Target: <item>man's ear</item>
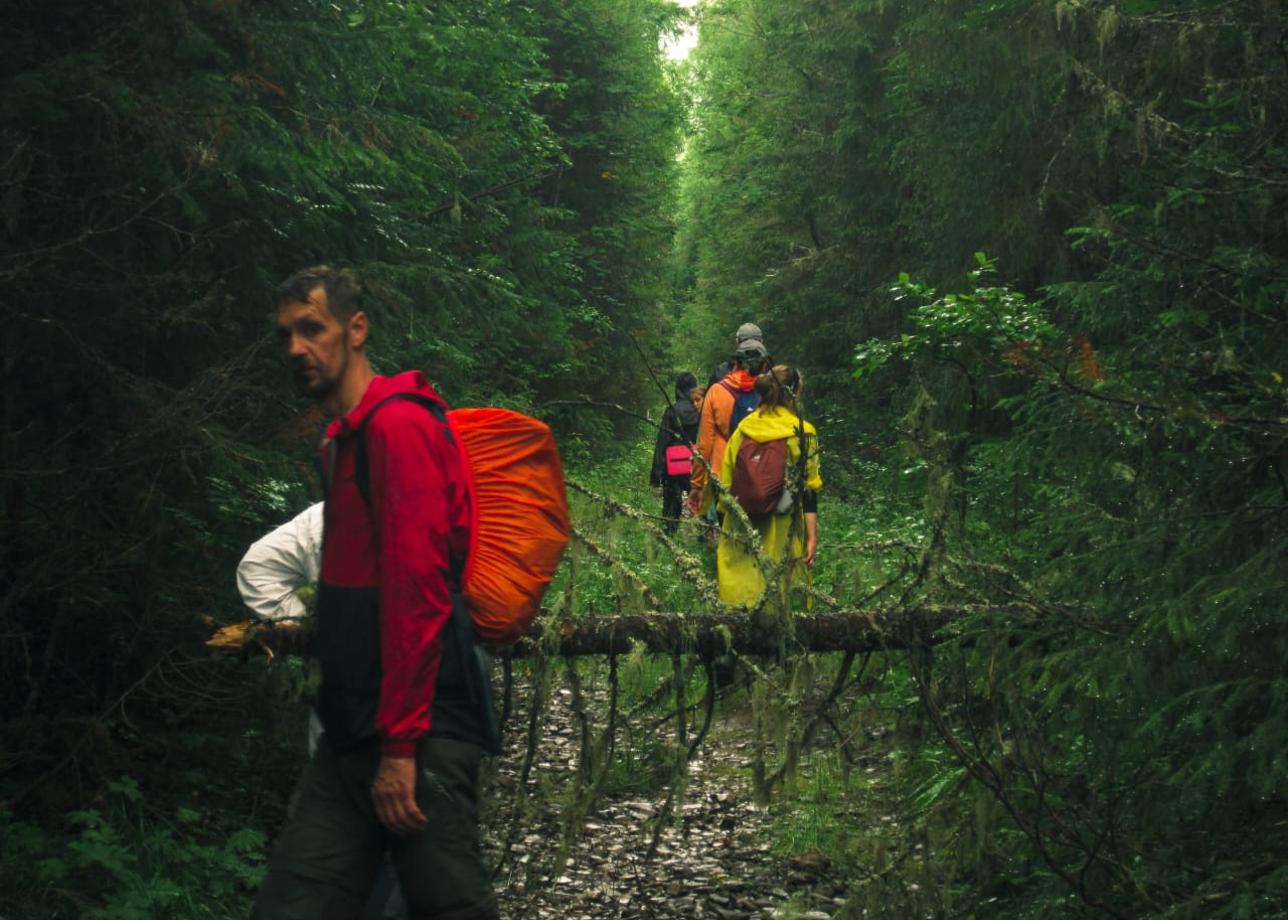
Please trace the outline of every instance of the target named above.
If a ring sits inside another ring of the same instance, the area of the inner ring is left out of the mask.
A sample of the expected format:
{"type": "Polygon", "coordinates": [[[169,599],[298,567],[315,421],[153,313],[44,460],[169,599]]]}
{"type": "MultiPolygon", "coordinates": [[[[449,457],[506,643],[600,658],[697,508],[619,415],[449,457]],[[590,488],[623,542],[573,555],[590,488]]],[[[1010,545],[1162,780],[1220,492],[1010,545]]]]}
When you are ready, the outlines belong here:
{"type": "Polygon", "coordinates": [[[356,350],[360,350],[364,347],[368,332],[367,318],[365,312],[357,311],[349,320],[347,332],[350,347],[356,350]]]}

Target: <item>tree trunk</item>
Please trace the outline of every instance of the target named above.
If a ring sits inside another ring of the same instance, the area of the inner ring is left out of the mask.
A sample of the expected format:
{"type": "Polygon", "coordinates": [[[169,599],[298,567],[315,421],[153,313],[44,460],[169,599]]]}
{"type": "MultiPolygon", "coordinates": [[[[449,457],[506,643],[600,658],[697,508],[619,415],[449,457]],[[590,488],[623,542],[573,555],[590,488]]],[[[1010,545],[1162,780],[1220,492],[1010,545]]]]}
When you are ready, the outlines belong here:
{"type": "MultiPolygon", "coordinates": [[[[824,652],[845,651],[859,653],[931,645],[943,640],[937,633],[948,623],[970,614],[1004,614],[1014,611],[1004,606],[927,606],[906,608],[805,613],[782,619],[762,614],[657,613],[590,615],[559,621],[548,617],[534,624],[527,637],[510,648],[494,650],[505,657],[528,657],[543,647],[549,655],[576,656],[628,653],[638,643],[653,653],[694,653],[711,658],[731,650],[743,655],[773,655],[784,649],[824,652]]],[[[246,621],[222,629],[206,644],[224,651],[244,654],[258,647],[274,653],[305,651],[309,645],[309,627],[289,630],[273,623],[246,621]]]]}
{"type": "Polygon", "coordinates": [[[922,607],[893,610],[849,611],[797,614],[782,622],[764,615],[690,613],[656,613],[585,616],[565,621],[538,621],[525,639],[504,653],[514,656],[530,655],[539,644],[551,654],[570,656],[619,654],[629,652],[635,643],[643,644],[651,653],[691,652],[710,657],[732,650],[745,655],[771,655],[786,647],[816,652],[849,651],[861,653],[936,643],[938,630],[951,621],[980,610],[964,607],[922,607]],[[557,639],[546,635],[552,629],[557,631],[557,639]]]}

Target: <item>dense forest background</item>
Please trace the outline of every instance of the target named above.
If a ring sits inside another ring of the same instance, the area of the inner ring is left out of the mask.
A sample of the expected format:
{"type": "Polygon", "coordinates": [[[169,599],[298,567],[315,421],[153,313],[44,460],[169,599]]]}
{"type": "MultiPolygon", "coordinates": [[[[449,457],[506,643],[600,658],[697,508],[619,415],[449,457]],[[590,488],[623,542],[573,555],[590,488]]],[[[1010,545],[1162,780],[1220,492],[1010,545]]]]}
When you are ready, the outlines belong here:
{"type": "MultiPolygon", "coordinates": [[[[831,839],[869,858],[855,873],[851,915],[1268,917],[1288,914],[1288,678],[1288,526],[1288,15],[1279,3],[1142,0],[711,0],[696,7],[699,45],[685,64],[669,64],[659,48],[688,15],[667,0],[572,0],[312,3],[307,0],[18,0],[7,5],[0,40],[0,374],[0,882],[15,916],[239,916],[282,808],[299,753],[269,744],[276,711],[262,689],[287,671],[212,661],[201,646],[210,624],[240,617],[230,574],[246,544],[314,496],[309,445],[322,419],[293,399],[268,330],[274,284],[296,267],[322,261],[358,267],[368,279],[378,370],[425,367],[453,404],[508,404],[554,424],[573,479],[599,502],[629,503],[629,489],[603,472],[615,462],[646,477],[650,432],[629,414],[659,414],[657,377],[714,366],[739,322],[758,321],[775,356],[800,365],[825,456],[819,589],[842,605],[897,612],[941,603],[965,610],[930,647],[879,653],[881,681],[850,684],[785,657],[784,699],[815,700],[836,731],[789,725],[784,762],[808,772],[812,755],[846,750],[877,711],[892,724],[907,793],[906,833],[934,852],[911,895],[908,864],[880,865],[858,825],[831,839]],[[168,889],[126,856],[155,848],[168,889]]],[[[632,535],[614,548],[602,591],[562,592],[564,615],[612,614],[645,596],[690,611],[710,600],[632,535]]]]}

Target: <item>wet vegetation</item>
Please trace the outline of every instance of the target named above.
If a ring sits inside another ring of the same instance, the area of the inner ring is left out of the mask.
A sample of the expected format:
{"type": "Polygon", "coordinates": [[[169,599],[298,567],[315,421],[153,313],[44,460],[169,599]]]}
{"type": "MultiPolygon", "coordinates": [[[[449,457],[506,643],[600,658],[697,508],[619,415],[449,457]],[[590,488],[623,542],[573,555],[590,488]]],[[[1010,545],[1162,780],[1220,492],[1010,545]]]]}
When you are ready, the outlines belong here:
{"type": "Polygon", "coordinates": [[[622,824],[634,894],[577,903],[583,915],[971,917],[1275,917],[1287,914],[1288,584],[1288,16],[1278,3],[1132,0],[709,0],[688,13],[666,0],[315,3],[310,0],[16,0],[0,33],[0,530],[0,914],[13,917],[216,918],[244,916],[303,755],[309,660],[216,657],[202,645],[214,625],[242,618],[231,573],[246,544],[317,495],[309,454],[321,417],[292,397],[268,332],[273,283],[312,261],[354,265],[368,278],[377,370],[424,367],[452,403],[511,405],[552,422],[567,460],[576,536],[549,603],[549,620],[661,612],[718,613],[712,552],[693,521],[666,542],[647,480],[652,430],[675,370],[709,373],[741,321],[759,322],[774,355],[803,369],[806,414],[819,428],[824,478],[814,609],[865,610],[893,636],[906,610],[936,605],[962,614],[913,646],[812,655],[795,640],[791,615],[763,616],[778,655],[713,657],[688,648],[564,659],[550,643],[497,674],[512,693],[505,752],[489,774],[488,844],[510,909],[541,916],[607,820],[622,824]],[[731,887],[663,868],[726,847],[758,854],[731,887]],[[677,64],[659,50],[687,21],[699,27],[697,49],[677,64]]]}

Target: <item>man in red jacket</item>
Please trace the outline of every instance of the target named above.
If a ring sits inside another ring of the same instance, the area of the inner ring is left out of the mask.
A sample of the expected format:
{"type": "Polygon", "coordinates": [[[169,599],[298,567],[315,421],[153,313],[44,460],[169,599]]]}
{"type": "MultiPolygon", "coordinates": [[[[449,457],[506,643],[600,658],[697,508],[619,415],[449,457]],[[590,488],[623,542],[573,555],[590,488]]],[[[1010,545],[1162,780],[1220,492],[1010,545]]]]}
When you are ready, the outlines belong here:
{"type": "Polygon", "coordinates": [[[322,559],[317,600],[317,646],[322,675],[317,708],[325,733],[299,784],[296,802],[272,857],[253,915],[261,920],[338,920],[358,917],[386,851],[393,857],[411,917],[468,920],[499,916],[477,838],[477,775],[481,753],[497,745],[489,687],[458,586],[470,537],[471,513],[466,462],[447,425],[443,401],[418,371],[387,378],[374,374],[365,354],[368,326],[356,275],[322,266],[300,270],[279,287],[277,330],[298,385],[332,416],[321,450],[326,492],[322,559]]]}

